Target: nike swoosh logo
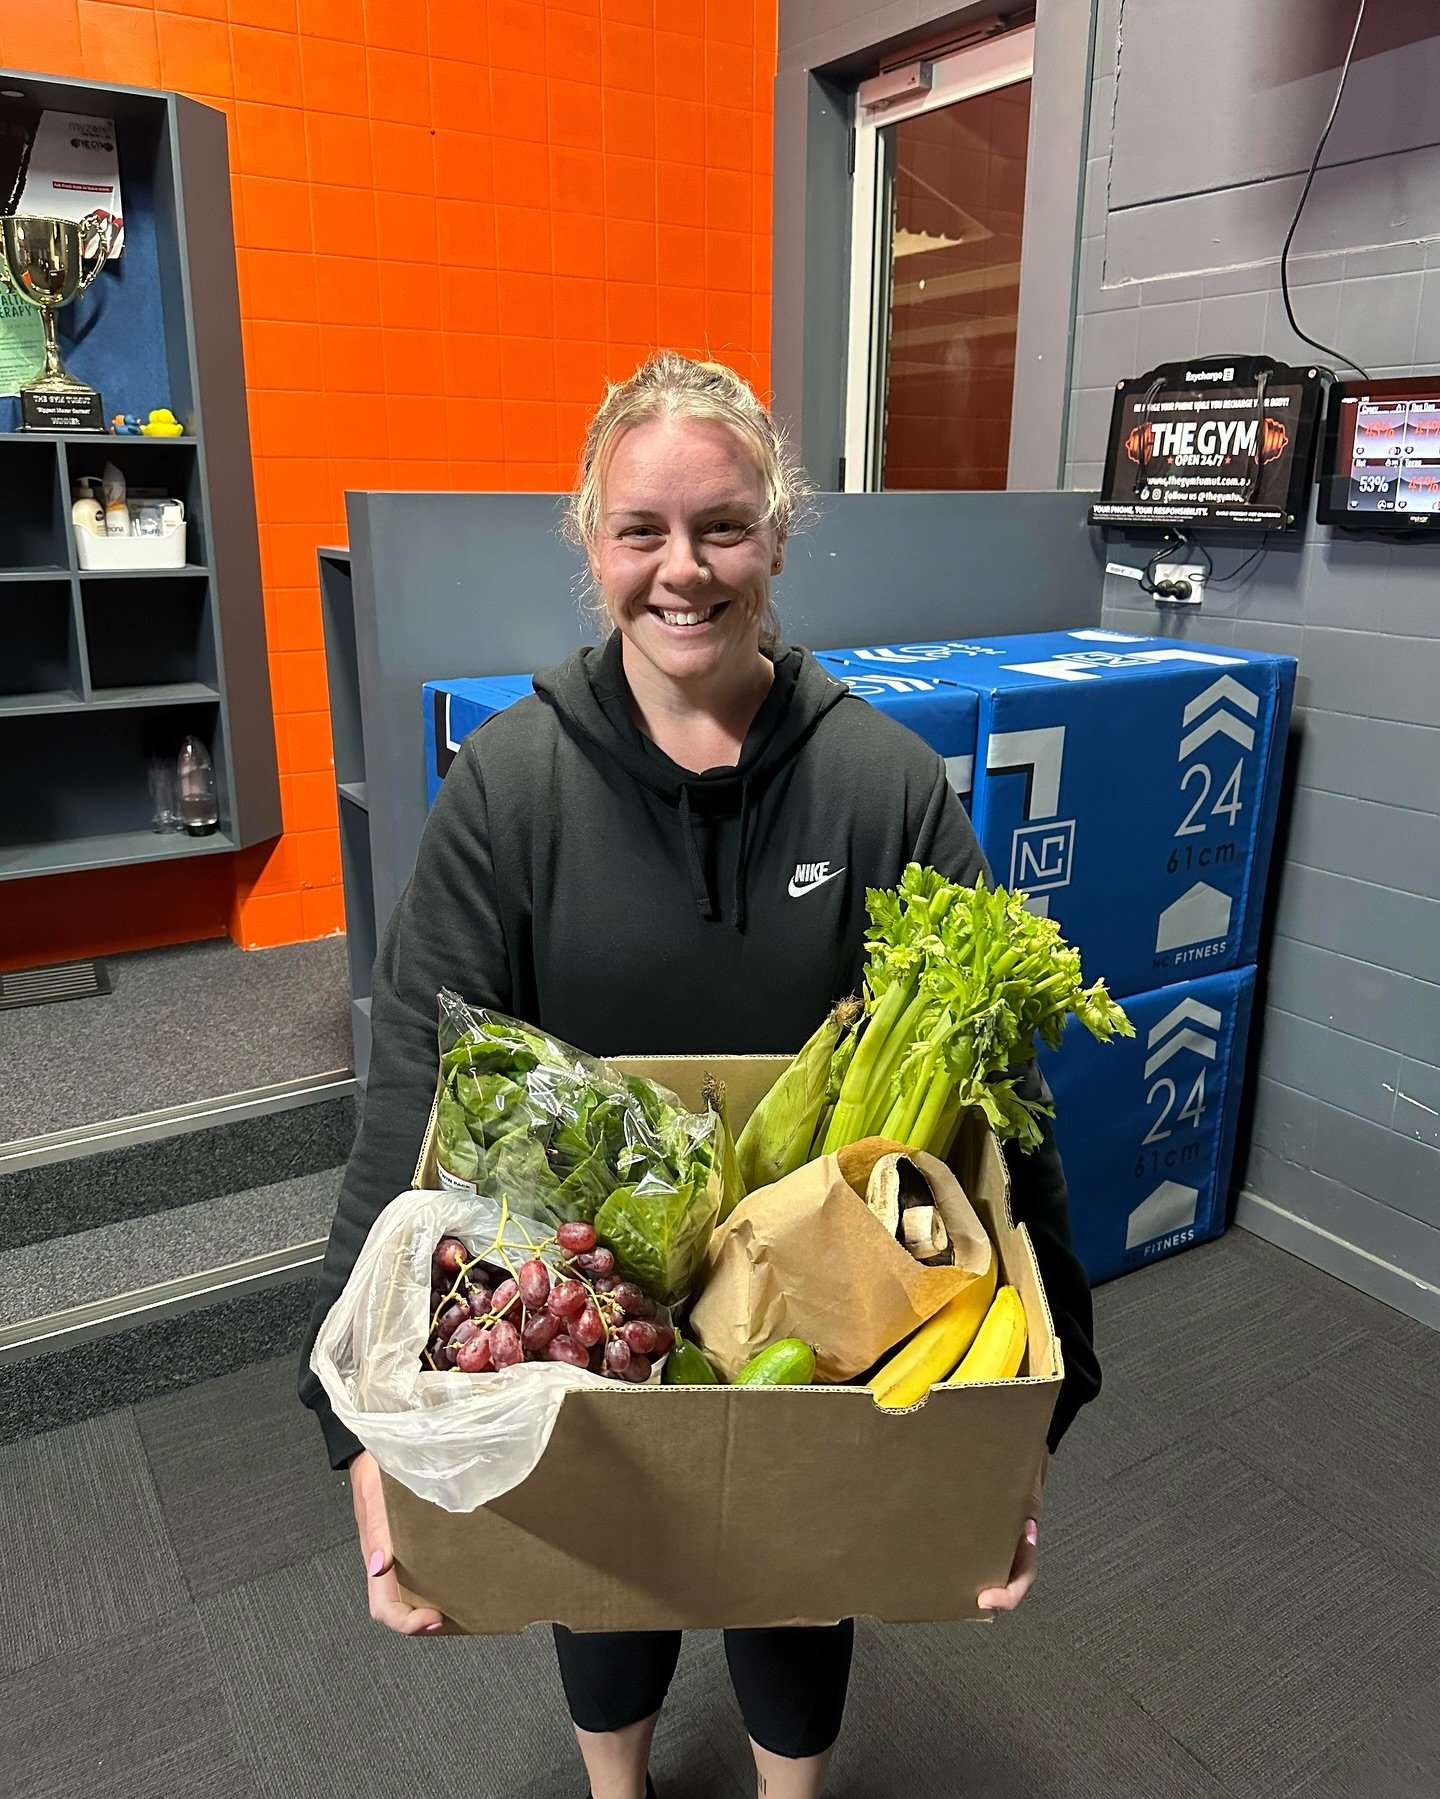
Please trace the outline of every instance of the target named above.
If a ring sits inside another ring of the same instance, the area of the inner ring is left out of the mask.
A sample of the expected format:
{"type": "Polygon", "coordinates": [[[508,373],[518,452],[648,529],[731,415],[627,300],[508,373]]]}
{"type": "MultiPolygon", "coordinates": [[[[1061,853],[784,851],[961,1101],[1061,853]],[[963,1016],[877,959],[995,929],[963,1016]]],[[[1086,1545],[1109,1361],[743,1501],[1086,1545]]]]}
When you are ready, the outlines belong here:
{"type": "Polygon", "coordinates": [[[798,884],[793,876],[789,883],[788,890],[791,897],[801,897],[845,872],[842,868],[803,884],[798,884]]]}

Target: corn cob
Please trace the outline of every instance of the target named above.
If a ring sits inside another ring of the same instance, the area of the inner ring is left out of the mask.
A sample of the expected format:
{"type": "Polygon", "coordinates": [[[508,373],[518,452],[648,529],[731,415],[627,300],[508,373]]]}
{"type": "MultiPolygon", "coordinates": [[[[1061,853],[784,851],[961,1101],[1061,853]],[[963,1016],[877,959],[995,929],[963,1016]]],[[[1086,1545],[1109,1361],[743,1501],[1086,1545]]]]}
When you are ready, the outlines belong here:
{"type": "Polygon", "coordinates": [[[706,1107],[717,1114],[717,1144],[721,1181],[721,1200],[717,1222],[724,1222],[745,1195],[746,1188],[740,1168],[737,1147],[730,1131],[726,1104],[724,1084],[707,1074],[702,1086],[702,1096],[706,1107]]]}
{"type": "Polygon", "coordinates": [[[748,1193],[786,1176],[810,1159],[812,1141],[827,1094],[832,1058],[841,1040],[860,1013],[859,1001],[848,999],[837,1005],[753,1112],[742,1131],[737,1145],[740,1173],[748,1193]]]}
{"type": "Polygon", "coordinates": [[[955,1385],[976,1381],[1010,1380],[1016,1375],[1024,1358],[1027,1336],[1023,1302],[1014,1286],[1005,1285],[999,1289],[970,1348],[947,1384],[955,1385]]]}
{"type": "Polygon", "coordinates": [[[997,1282],[997,1259],[992,1249],[987,1269],[947,1303],[892,1355],[868,1385],[877,1405],[900,1409],[920,1402],[935,1384],[945,1381],[968,1350],[989,1309],[997,1282]]]}

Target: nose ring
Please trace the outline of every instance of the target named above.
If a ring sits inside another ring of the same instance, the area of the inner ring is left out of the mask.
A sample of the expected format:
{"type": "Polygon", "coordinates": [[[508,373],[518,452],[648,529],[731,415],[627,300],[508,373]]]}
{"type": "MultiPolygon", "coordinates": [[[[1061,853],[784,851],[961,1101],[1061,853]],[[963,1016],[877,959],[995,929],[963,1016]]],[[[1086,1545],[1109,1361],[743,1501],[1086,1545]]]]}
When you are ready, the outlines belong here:
{"type": "Polygon", "coordinates": [[[697,568],[698,579],[703,583],[708,583],[712,577],[712,572],[706,567],[702,565],[697,568]]]}

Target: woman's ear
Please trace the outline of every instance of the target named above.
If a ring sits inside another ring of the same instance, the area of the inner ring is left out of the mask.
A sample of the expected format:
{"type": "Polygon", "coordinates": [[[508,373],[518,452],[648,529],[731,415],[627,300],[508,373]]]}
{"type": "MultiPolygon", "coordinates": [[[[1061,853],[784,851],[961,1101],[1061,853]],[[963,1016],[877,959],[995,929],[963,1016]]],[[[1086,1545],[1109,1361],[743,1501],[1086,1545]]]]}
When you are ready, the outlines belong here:
{"type": "Polygon", "coordinates": [[[781,573],[783,569],[785,557],[786,539],[781,535],[777,540],[770,572],[772,577],[781,573]]]}

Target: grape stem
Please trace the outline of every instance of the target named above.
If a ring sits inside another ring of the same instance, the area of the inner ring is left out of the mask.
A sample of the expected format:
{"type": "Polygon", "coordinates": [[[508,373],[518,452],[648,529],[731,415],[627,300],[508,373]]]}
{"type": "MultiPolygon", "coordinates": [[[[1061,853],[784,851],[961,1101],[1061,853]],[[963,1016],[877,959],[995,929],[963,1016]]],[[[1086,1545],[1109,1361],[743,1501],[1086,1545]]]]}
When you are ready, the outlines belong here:
{"type": "MultiPolygon", "coordinates": [[[[449,1306],[459,1299],[463,1283],[474,1268],[493,1259],[499,1260],[511,1279],[517,1279],[517,1270],[504,1242],[507,1225],[513,1224],[534,1258],[553,1245],[558,1248],[558,1239],[553,1233],[536,1243],[530,1236],[522,1219],[510,1217],[507,1200],[502,1197],[499,1233],[488,1248],[461,1263],[449,1290],[436,1305],[431,1316],[429,1334],[433,1335],[439,1320],[449,1306]]],[[[567,1256],[564,1260],[565,1278],[578,1280],[587,1293],[589,1303],[594,1305],[605,1329],[604,1344],[608,1344],[623,1321],[609,1296],[598,1293],[591,1281],[574,1270],[573,1259],[567,1256]]],[[[488,1311],[480,1321],[487,1329],[504,1317],[519,1300],[518,1290],[500,1311],[488,1311]]],[[[434,1372],[449,1372],[449,1368],[441,1368],[428,1349],[423,1354],[434,1372]]]]}
{"type": "MultiPolygon", "coordinates": [[[[432,1314],[430,1329],[432,1334],[444,1310],[459,1298],[462,1285],[472,1269],[496,1256],[514,1279],[517,1273],[504,1244],[505,1229],[509,1222],[508,1201],[502,1198],[499,1233],[489,1247],[461,1264],[457,1270],[451,1288],[437,1304],[432,1314]]],[[[518,1218],[515,1222],[528,1247],[534,1247],[518,1218]]]]}

